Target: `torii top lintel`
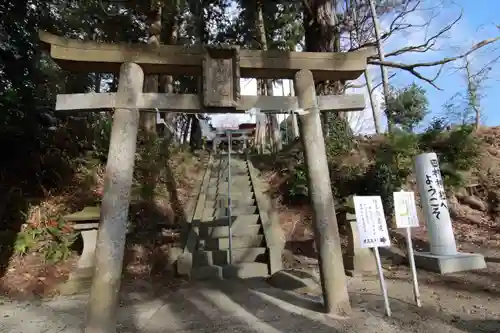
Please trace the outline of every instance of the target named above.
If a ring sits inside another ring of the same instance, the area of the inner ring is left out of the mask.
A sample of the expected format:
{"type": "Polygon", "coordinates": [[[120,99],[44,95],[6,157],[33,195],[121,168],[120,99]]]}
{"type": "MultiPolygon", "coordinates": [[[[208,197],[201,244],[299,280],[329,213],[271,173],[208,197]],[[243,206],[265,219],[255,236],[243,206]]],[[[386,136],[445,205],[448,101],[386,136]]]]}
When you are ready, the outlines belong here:
{"type": "MultiPolygon", "coordinates": [[[[121,64],[125,62],[134,62],[140,65],[146,74],[191,75],[196,76],[202,75],[202,65],[205,50],[201,47],[192,47],[165,45],[154,47],[144,44],[114,44],[66,39],[46,32],[39,32],[40,39],[50,52],[51,57],[64,69],[74,72],[94,72],[109,73],[118,72],[121,64]]],[[[238,51],[240,74],[242,78],[258,78],[291,79],[298,70],[305,69],[310,69],[317,80],[352,80],[358,78],[363,72],[367,65],[367,58],[375,54],[375,48],[368,48],[357,51],[347,53],[264,51],[242,49],[238,51]]]]}

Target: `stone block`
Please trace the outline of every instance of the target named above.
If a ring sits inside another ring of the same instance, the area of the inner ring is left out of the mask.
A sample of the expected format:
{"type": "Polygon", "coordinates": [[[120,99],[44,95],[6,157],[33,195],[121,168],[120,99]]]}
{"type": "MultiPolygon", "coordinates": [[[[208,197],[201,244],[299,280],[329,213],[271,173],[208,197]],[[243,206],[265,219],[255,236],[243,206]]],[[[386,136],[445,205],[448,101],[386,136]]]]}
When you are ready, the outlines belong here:
{"type": "Polygon", "coordinates": [[[352,214],[346,214],[347,223],[349,232],[347,252],[343,255],[344,267],[346,274],[350,276],[364,276],[377,274],[377,267],[375,257],[371,249],[367,248],[361,248],[356,223],[355,216],[352,214]]]}
{"type": "Polygon", "coordinates": [[[288,291],[292,291],[303,294],[321,294],[321,286],[319,281],[319,277],[313,272],[308,271],[303,269],[299,270],[295,269],[287,269],[276,272],[267,280],[269,284],[276,288],[288,291]]]}
{"type": "Polygon", "coordinates": [[[476,253],[458,253],[454,255],[436,255],[426,252],[415,252],[414,255],[416,267],[441,274],[447,274],[459,272],[486,268],[486,263],[483,255],[476,253]]]}

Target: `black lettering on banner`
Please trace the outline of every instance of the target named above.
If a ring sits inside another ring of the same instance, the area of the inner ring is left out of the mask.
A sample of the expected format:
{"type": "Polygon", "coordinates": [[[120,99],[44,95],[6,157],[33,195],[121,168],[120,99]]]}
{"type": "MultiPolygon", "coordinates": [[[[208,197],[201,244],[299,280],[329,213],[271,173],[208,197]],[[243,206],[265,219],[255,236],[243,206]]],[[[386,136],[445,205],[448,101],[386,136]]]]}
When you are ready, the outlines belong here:
{"type": "Polygon", "coordinates": [[[431,159],[430,162],[432,169],[432,176],[426,175],[426,179],[425,182],[428,187],[427,193],[428,192],[430,196],[429,200],[431,208],[431,214],[439,220],[441,212],[440,213],[440,208],[443,207],[447,209],[446,200],[446,194],[444,188],[444,186],[439,167],[438,159],[431,159]],[[432,185],[434,184],[436,185],[437,189],[432,185]],[[432,177],[435,180],[432,183],[432,177]]]}
{"type": "Polygon", "coordinates": [[[433,201],[438,199],[435,197],[437,192],[437,188],[436,190],[431,184],[428,188],[428,192],[432,194],[429,195],[431,195],[431,199],[429,199],[433,201]]]}
{"type": "Polygon", "coordinates": [[[431,204],[432,210],[432,214],[439,220],[440,213],[440,209],[439,211],[440,205],[438,204],[431,204]]]}
{"type": "Polygon", "coordinates": [[[441,178],[436,176],[436,180],[435,182],[437,186],[441,189],[443,188],[443,182],[441,178]]]}

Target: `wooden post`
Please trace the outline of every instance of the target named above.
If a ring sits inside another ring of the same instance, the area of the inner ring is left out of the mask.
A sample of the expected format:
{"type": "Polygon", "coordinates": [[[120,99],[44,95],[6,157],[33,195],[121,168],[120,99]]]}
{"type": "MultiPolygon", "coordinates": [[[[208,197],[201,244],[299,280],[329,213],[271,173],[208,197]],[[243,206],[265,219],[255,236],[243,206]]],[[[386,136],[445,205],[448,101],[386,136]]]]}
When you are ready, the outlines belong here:
{"type": "Polygon", "coordinates": [[[341,246],[328,167],[319,107],[317,101],[315,87],[312,73],[308,70],[301,70],[295,74],[295,89],[299,108],[305,110],[299,117],[299,123],[300,135],[303,145],[308,178],[309,195],[313,210],[313,221],[315,228],[315,237],[319,252],[319,266],[325,309],[327,313],[342,315],[350,314],[351,310],[342,258],[341,246]]]}
{"type": "MultiPolygon", "coordinates": [[[[138,128],[139,124],[139,109],[115,109],[106,172],[104,195],[102,200],[100,222],[96,250],[95,267],[87,313],[85,333],[111,333],[116,332],[116,325],[120,284],[124,252],[127,220],[129,208],[138,128]]],[[[134,63],[121,64],[117,98],[132,105],[136,103],[142,92],[144,78],[144,74],[140,66],[134,63]]]]}

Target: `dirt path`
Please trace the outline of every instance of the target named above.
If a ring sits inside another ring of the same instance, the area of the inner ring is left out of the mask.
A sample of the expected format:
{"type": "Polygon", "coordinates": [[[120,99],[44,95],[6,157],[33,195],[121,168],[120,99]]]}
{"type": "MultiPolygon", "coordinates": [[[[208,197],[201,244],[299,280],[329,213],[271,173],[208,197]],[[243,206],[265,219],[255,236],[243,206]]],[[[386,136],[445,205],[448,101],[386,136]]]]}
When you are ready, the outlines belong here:
{"type": "MultiPolygon", "coordinates": [[[[488,276],[500,268],[500,264],[493,263],[487,271],[450,276],[443,279],[434,274],[419,272],[423,306],[419,309],[414,305],[411,284],[407,269],[401,268],[386,272],[391,306],[393,313],[392,318],[386,318],[378,280],[374,278],[350,278],[349,286],[354,312],[349,319],[341,320],[318,313],[318,297],[292,294],[271,287],[263,281],[198,283],[186,285],[160,293],[150,288],[123,292],[122,305],[119,311],[119,332],[221,332],[238,332],[243,333],[266,332],[272,333],[305,332],[388,333],[413,332],[418,333],[446,332],[489,333],[500,332],[500,303],[498,299],[500,280],[496,275],[488,276]]],[[[84,318],[87,296],[69,298],[60,297],[42,302],[13,302],[5,300],[0,305],[0,311],[3,317],[0,321],[0,331],[7,333],[21,332],[30,333],[80,332],[84,318]]]]}

